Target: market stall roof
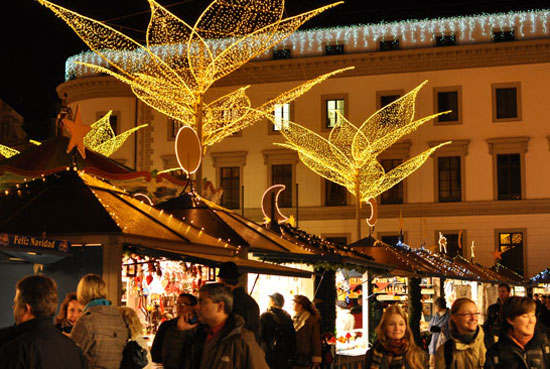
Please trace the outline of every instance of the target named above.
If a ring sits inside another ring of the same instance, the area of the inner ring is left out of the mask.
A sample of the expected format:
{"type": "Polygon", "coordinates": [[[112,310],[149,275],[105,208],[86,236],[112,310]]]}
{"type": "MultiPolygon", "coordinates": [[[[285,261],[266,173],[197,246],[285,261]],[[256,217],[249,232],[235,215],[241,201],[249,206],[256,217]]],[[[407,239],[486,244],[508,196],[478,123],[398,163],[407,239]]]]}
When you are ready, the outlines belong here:
{"type": "Polygon", "coordinates": [[[387,264],[394,265],[396,270],[394,274],[402,273],[402,271],[414,272],[423,275],[482,282],[511,281],[498,273],[493,273],[486,268],[469,262],[465,258],[452,260],[423,248],[413,248],[407,245],[403,244],[392,246],[386,244],[369,236],[361,240],[349,245],[349,246],[358,251],[373,257],[376,261],[387,264]]]}
{"type": "Polygon", "coordinates": [[[511,269],[499,263],[497,263],[493,266],[489,268],[491,269],[497,272],[497,273],[506,277],[510,283],[517,284],[523,284],[526,282],[523,276],[520,275],[511,269]]]}
{"type": "Polygon", "coordinates": [[[118,186],[128,190],[139,189],[145,189],[152,194],[162,196],[167,191],[161,192],[156,191],[158,187],[167,187],[174,193],[187,183],[165,172],[153,178],[150,172],[146,171],[137,172],[114,160],[86,148],[86,155],[85,159],[76,154],[68,154],[66,151],[69,140],[66,136],[58,136],[43,142],[40,146],[30,144],[25,146],[20,153],[8,159],[0,161],[0,190],[3,190],[23,181],[66,170],[66,168],[75,166],[79,169],[83,169],[90,174],[110,181],[118,186]]]}
{"type": "Polygon", "coordinates": [[[248,259],[232,256],[211,255],[192,252],[188,252],[184,250],[171,250],[159,248],[151,249],[151,248],[128,246],[128,250],[134,253],[142,254],[152,256],[174,258],[182,260],[201,264],[213,267],[219,267],[222,263],[231,261],[235,263],[241,273],[250,273],[265,274],[296,277],[311,278],[312,272],[304,270],[248,259]]]}
{"type": "Polygon", "coordinates": [[[550,268],[547,268],[536,275],[529,279],[529,282],[532,284],[546,283],[550,283],[550,268]]]}
{"type": "MultiPolygon", "coordinates": [[[[523,283],[523,278],[518,275],[514,276],[506,272],[506,274],[502,274],[493,269],[484,266],[480,264],[469,261],[461,256],[457,256],[453,258],[453,262],[457,263],[464,267],[469,269],[481,276],[484,280],[499,283],[497,282],[516,283],[523,283]]],[[[501,266],[500,270],[502,271],[506,267],[501,266]]]]}
{"type": "Polygon", "coordinates": [[[255,253],[265,259],[274,259],[294,261],[304,261],[313,263],[318,262],[326,262],[347,265],[350,269],[354,266],[360,266],[385,270],[390,270],[389,266],[376,262],[372,257],[358,252],[345,245],[338,245],[328,241],[318,236],[304,231],[295,227],[288,223],[282,223],[270,222],[268,226],[271,230],[280,235],[285,239],[301,246],[311,251],[316,255],[306,261],[302,256],[284,255],[274,255],[255,253]]]}
{"type": "Polygon", "coordinates": [[[96,235],[105,234],[127,236],[137,236],[143,238],[170,241],[175,244],[214,252],[223,249],[220,253],[226,254],[235,248],[227,243],[211,236],[194,226],[181,222],[172,216],[141,202],[122,190],[74,168],[59,172],[28,182],[20,184],[4,192],[0,197],[0,232],[33,235],[76,235],[91,234],[96,235]]]}
{"type": "Polygon", "coordinates": [[[266,228],[230,210],[216,204],[204,198],[193,192],[186,192],[177,197],[155,206],[186,222],[203,228],[206,233],[236,245],[249,247],[249,251],[291,253],[311,256],[312,252],[297,244],[286,239],[266,228]]]}
{"type": "Polygon", "coordinates": [[[10,158],[0,162],[0,173],[7,172],[5,171],[22,174],[47,175],[75,165],[80,169],[87,167],[96,169],[107,174],[127,174],[135,171],[115,161],[93,151],[86,149],[86,158],[84,159],[79,155],[66,154],[69,138],[64,136],[58,136],[43,142],[41,145],[31,145],[20,153],[10,158]]]}
{"type": "Polygon", "coordinates": [[[395,275],[406,276],[416,276],[427,275],[431,273],[435,273],[435,269],[428,269],[409,260],[396,250],[390,246],[370,236],[369,236],[348,245],[348,246],[355,251],[373,258],[376,262],[391,266],[390,273],[395,275]]]}

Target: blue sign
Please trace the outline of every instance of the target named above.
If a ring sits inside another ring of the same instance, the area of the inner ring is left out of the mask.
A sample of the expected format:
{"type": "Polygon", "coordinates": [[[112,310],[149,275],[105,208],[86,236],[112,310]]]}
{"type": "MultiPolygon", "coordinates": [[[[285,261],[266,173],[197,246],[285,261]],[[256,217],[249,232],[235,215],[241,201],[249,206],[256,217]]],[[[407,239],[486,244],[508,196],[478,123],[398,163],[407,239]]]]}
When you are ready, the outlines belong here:
{"type": "Polygon", "coordinates": [[[53,252],[70,253],[70,243],[65,240],[56,240],[39,237],[19,235],[4,233],[0,233],[0,247],[4,248],[8,248],[12,251],[20,251],[53,252]]]}

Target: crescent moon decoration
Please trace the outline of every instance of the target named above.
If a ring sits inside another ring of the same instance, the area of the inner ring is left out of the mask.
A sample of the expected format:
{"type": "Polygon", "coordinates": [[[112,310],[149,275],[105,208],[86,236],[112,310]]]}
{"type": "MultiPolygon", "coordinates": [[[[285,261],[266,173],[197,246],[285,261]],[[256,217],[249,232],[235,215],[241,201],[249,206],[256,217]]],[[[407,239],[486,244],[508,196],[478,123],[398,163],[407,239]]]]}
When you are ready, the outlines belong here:
{"type": "Polygon", "coordinates": [[[154,206],[154,204],[150,197],[149,198],[146,194],[140,193],[136,193],[132,196],[134,196],[134,198],[147,204],[151,206],[154,206]]]}
{"type": "Polygon", "coordinates": [[[370,207],[371,214],[369,218],[366,219],[367,224],[371,227],[374,227],[378,219],[378,210],[377,201],[373,198],[369,198],[367,202],[367,203],[370,207]]]}
{"type": "Polygon", "coordinates": [[[178,163],[183,170],[189,175],[194,173],[199,169],[202,159],[202,146],[199,138],[195,130],[188,126],[184,126],[178,130],[175,141],[175,152],[178,163]]]}
{"type": "Polygon", "coordinates": [[[286,186],[282,184],[276,184],[266,189],[262,197],[262,210],[264,217],[268,222],[271,220],[277,221],[279,223],[286,221],[289,218],[285,216],[280,212],[278,204],[278,200],[280,193],[286,189],[286,186]],[[275,195],[273,204],[271,200],[271,195],[275,195]],[[271,214],[274,213],[274,219],[271,219],[271,214]],[[275,208],[272,210],[272,204],[275,208]]]}

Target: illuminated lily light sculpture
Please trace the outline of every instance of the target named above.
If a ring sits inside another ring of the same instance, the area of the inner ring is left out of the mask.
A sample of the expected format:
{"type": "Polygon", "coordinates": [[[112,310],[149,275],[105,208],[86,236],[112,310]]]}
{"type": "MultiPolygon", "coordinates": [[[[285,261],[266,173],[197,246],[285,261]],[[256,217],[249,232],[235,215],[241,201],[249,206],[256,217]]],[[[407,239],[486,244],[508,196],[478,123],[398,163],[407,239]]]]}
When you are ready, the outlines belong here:
{"type": "Polygon", "coordinates": [[[147,123],[130,129],[118,135],[116,135],[110,123],[110,117],[113,111],[109,111],[100,119],[91,125],[91,128],[84,138],[84,144],[90,149],[107,157],[111,156],[115,152],[121,147],[129,136],[138,130],[147,126],[147,123]]]}
{"type": "MultiPolygon", "coordinates": [[[[65,21],[92,50],[109,64],[105,66],[86,63],[81,64],[99,72],[108,74],[129,85],[137,97],[150,106],[172,118],[184,126],[190,126],[196,130],[203,147],[209,146],[271,114],[276,105],[290,102],[324,80],[344,69],[322,75],[278,96],[259,107],[251,108],[251,103],[246,93],[248,86],[239,88],[211,102],[205,102],[204,95],[214,83],[236,70],[253,58],[277,45],[310,18],[340,3],[325,6],[296,16],[283,19],[284,0],[214,0],[205,10],[192,27],[153,0],[148,0],[151,10],[151,16],[146,36],[146,47],[103,23],[86,17],[44,0],[37,0],[65,21]]],[[[200,192],[201,168],[196,176],[200,192]]]]}
{"type": "Polygon", "coordinates": [[[358,238],[361,238],[360,210],[361,202],[367,202],[400,182],[421,166],[434,151],[451,142],[446,142],[431,148],[412,158],[386,173],[377,159],[378,155],[398,141],[402,137],[412,132],[424,123],[443,113],[435,114],[413,121],[415,110],[415,102],[418,92],[426,81],[402,97],[374,113],[358,128],[339,114],[337,123],[330,133],[328,139],[298,124],[286,121],[282,124],[271,121],[277,125],[287,142],[276,144],[298,152],[299,157],[304,164],[323,178],[343,186],[356,197],[356,217],[358,238]]]}

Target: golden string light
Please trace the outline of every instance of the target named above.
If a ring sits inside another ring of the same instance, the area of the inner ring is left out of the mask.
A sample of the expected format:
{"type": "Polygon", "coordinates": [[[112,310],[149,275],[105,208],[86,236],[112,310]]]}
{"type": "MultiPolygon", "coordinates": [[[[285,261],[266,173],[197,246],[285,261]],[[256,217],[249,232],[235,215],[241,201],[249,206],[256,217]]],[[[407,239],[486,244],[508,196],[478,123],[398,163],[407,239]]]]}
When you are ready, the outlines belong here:
{"type": "Polygon", "coordinates": [[[107,157],[111,155],[119,149],[130,135],[140,129],[147,126],[147,123],[128,130],[118,135],[116,135],[110,123],[110,118],[113,111],[109,111],[108,113],[90,126],[90,130],[84,138],[84,143],[86,147],[107,157]]]}
{"type": "Polygon", "coordinates": [[[7,159],[20,153],[21,152],[17,150],[4,145],[1,145],[0,143],[0,155],[7,159]]]}
{"type": "Polygon", "coordinates": [[[234,71],[253,58],[277,45],[310,18],[340,3],[328,5],[293,17],[283,18],[284,0],[215,0],[206,9],[192,27],[152,0],[148,0],[151,10],[151,19],[147,30],[145,46],[104,24],[44,0],[37,0],[66,22],[91,49],[110,64],[108,68],[93,64],[81,63],[97,71],[108,74],[129,85],[138,98],[150,106],[181,123],[197,130],[202,146],[209,146],[252,124],[272,112],[274,105],[288,103],[332,75],[344,70],[332,72],[309,81],[254,109],[246,93],[247,87],[239,88],[211,102],[206,102],[203,97],[213,83],[234,71]],[[224,40],[228,45],[222,48],[217,47],[214,40],[224,40]]]}
{"type": "Polygon", "coordinates": [[[284,125],[276,122],[274,118],[270,117],[271,121],[276,124],[287,142],[275,144],[298,152],[299,157],[304,164],[322,177],[343,186],[356,197],[357,208],[361,207],[359,202],[366,202],[394,186],[419,168],[436,149],[451,142],[446,142],[431,148],[406,161],[387,173],[377,159],[378,155],[398,141],[402,137],[412,132],[424,123],[444,113],[435,114],[413,121],[415,110],[415,102],[417,94],[426,81],[402,97],[375,112],[358,128],[339,113],[337,123],[330,133],[328,139],[296,123],[285,121],[284,125]]]}

